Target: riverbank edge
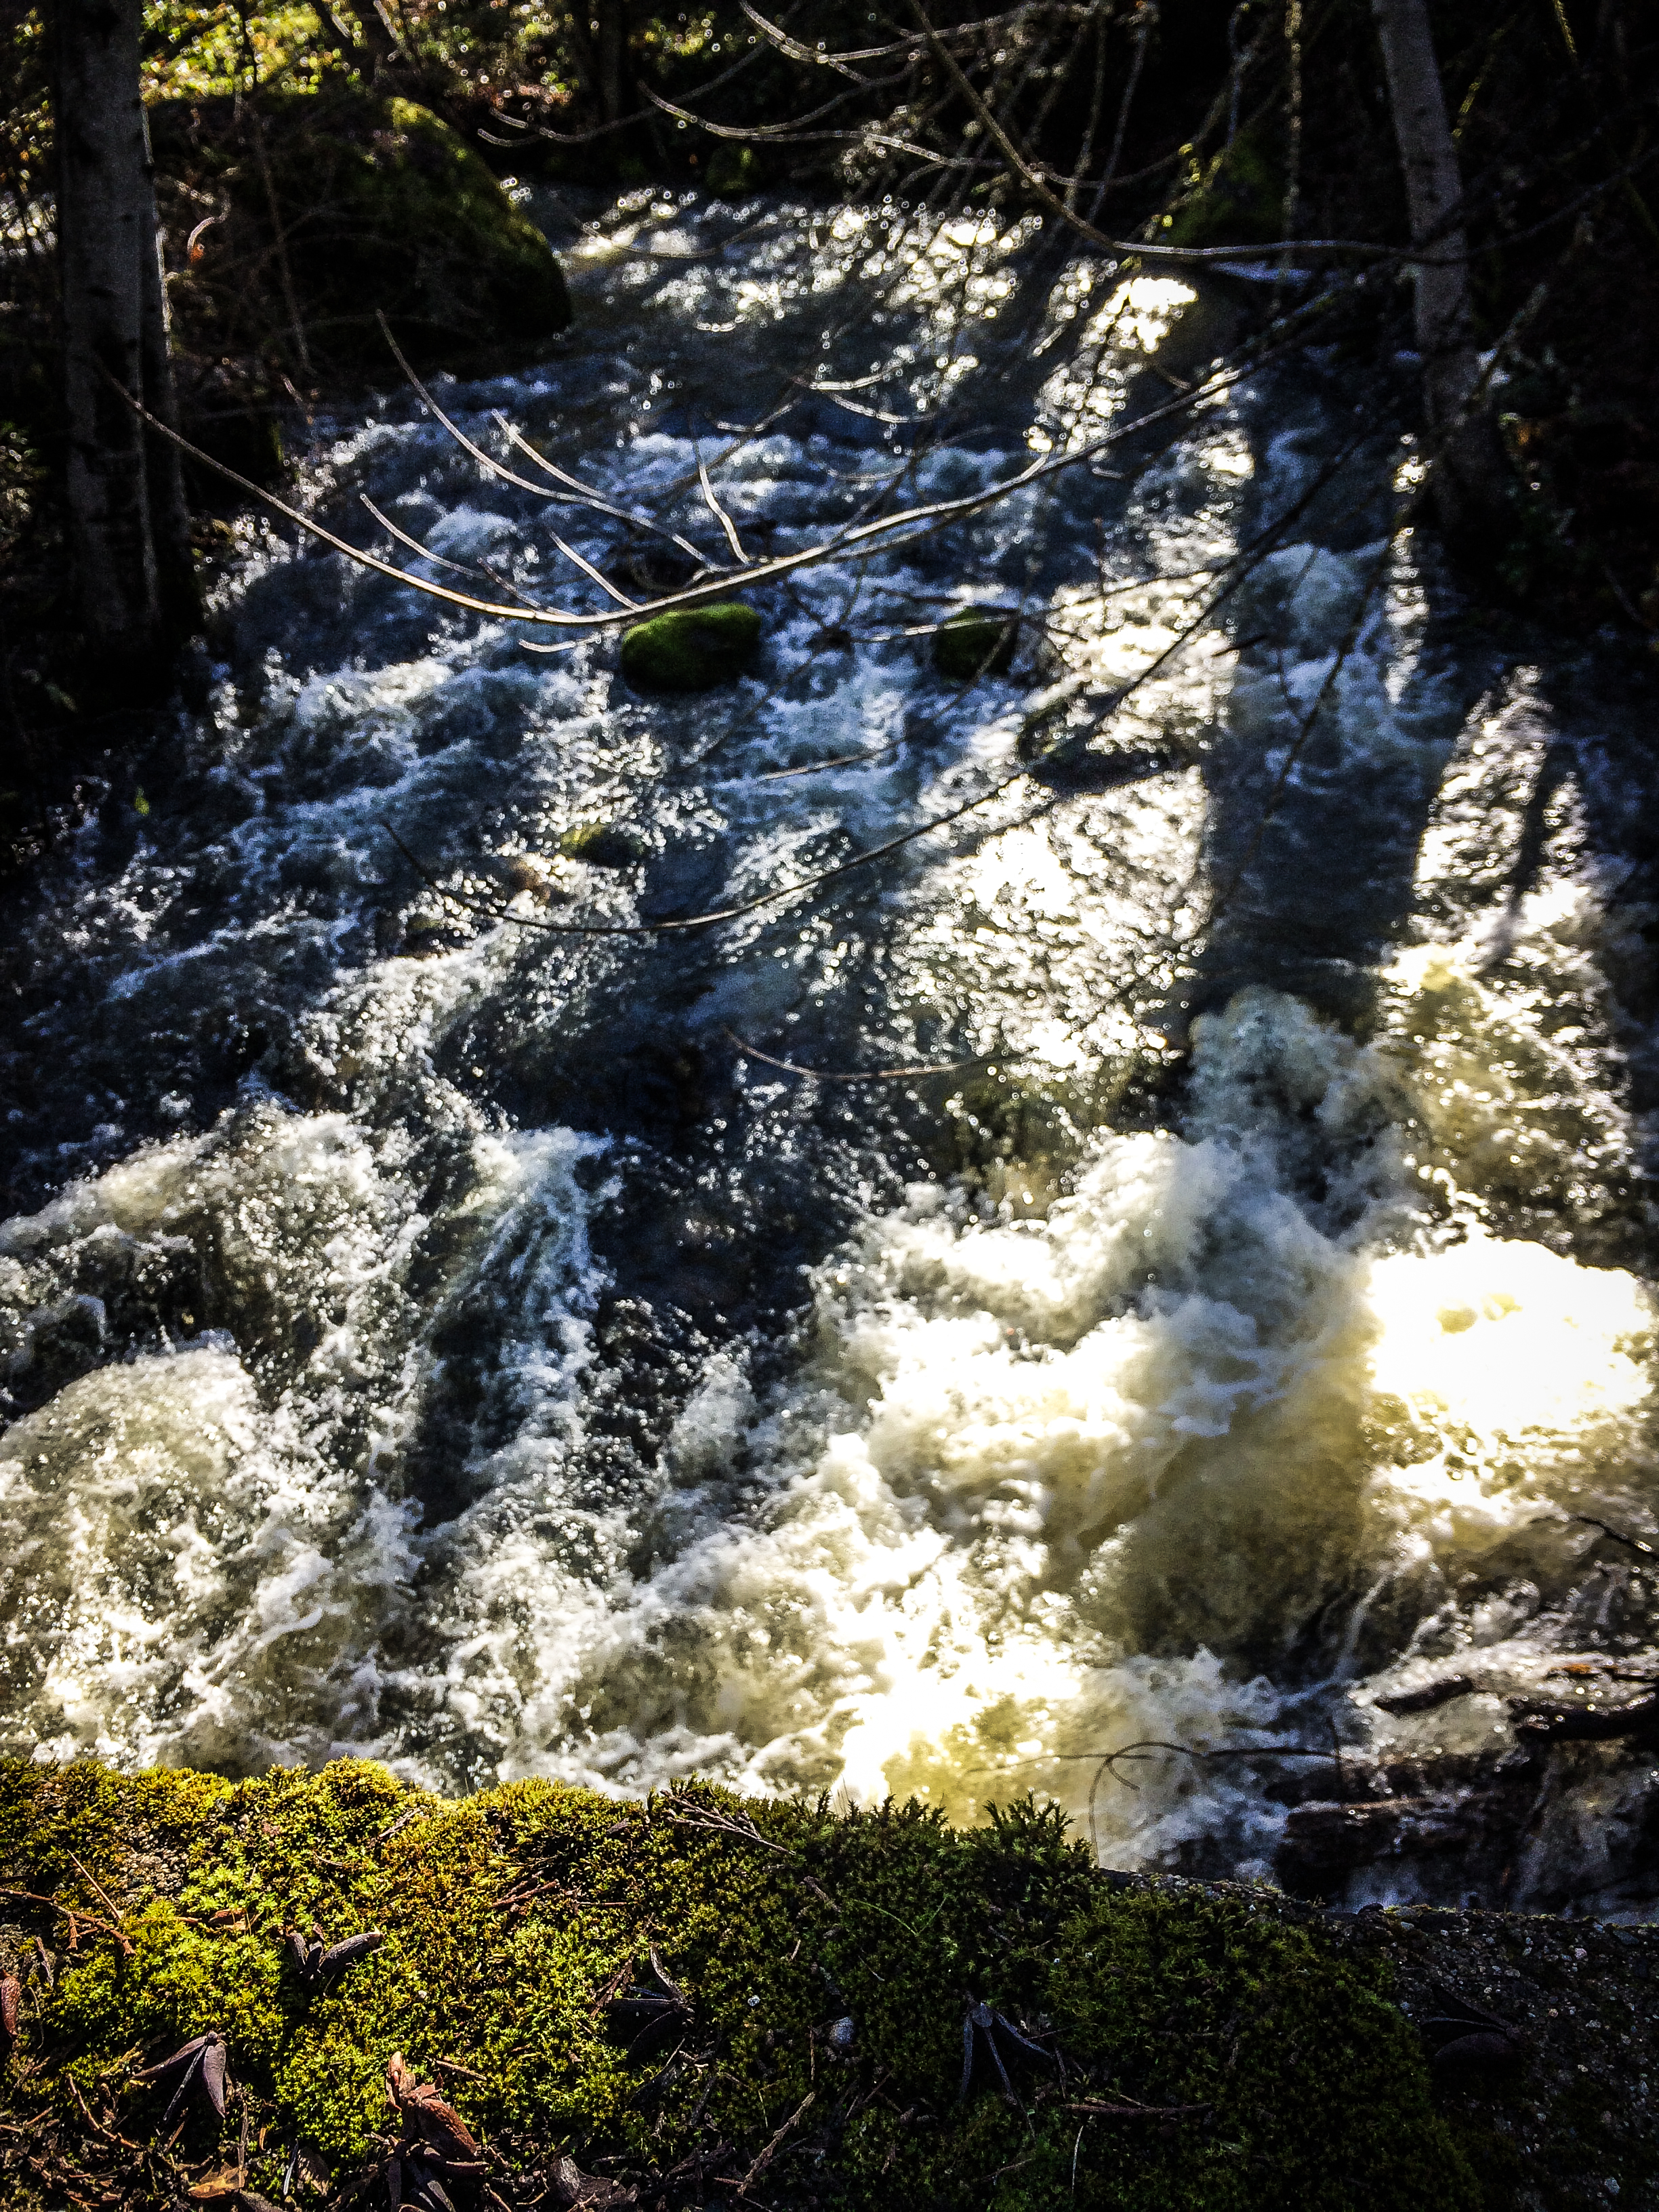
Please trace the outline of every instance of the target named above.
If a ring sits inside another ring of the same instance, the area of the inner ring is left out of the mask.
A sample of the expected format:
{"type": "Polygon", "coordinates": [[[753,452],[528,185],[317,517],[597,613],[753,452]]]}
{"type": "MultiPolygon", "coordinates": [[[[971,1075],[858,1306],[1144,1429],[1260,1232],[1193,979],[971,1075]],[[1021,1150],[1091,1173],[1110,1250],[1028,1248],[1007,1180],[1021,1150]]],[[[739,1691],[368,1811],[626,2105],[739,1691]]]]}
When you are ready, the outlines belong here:
{"type": "Polygon", "coordinates": [[[17,1977],[17,2029],[0,2087],[0,2169],[14,2205],[109,2204],[381,2201],[397,2124],[384,2085],[395,2051],[456,2111],[483,2146],[483,2172],[447,2176],[458,2212],[476,2203],[810,2204],[1249,2206],[1526,2208],[1644,2201],[1659,2177],[1659,2138],[1648,2103],[1659,1930],[1481,1911],[1324,1911],[1265,1888],[1102,1871],[1057,1814],[1027,1801],[960,1831],[915,1803],[861,1813],[805,1801],[748,1800],[696,1781],[638,1802],[534,1779],[444,1800],[364,1761],[233,1781],[201,1772],[0,1762],[0,1972],[17,1977]],[[221,2118],[198,2086],[177,2122],[162,2118],[183,2070],[144,2081],[141,2072],[202,2035],[222,2035],[232,2090],[221,2118]],[[1443,2023],[1461,2008],[1502,2025],[1473,2057],[1443,2023]],[[384,1939],[307,1972],[300,1958],[374,1929],[384,1939]]]}

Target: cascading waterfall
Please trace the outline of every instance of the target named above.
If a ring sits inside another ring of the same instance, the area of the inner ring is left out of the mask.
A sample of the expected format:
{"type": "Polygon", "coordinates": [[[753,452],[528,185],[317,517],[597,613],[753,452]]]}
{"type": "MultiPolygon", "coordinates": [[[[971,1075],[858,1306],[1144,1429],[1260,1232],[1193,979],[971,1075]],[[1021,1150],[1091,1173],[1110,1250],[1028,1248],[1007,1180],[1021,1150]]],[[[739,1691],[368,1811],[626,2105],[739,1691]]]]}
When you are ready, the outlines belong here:
{"type": "MultiPolygon", "coordinates": [[[[1113,1863],[1274,1869],[1297,1808],[1409,1765],[1455,1796],[1514,1758],[1516,1705],[1565,1663],[1642,1675],[1653,1638],[1646,1570],[1580,1516],[1651,1528],[1653,1326],[1641,1191],[1642,931],[1613,775],[1620,709],[1474,624],[1390,514],[1399,446],[1388,377],[1314,354],[1218,392],[1155,448],[1055,478],[895,564],[809,571],[774,604],[757,673],[689,703],[629,694],[609,641],[532,658],[507,624],[463,620],[248,525],[167,787],[112,794],[19,930],[21,1018],[7,1054],[16,1211],[0,1232],[11,1420],[0,1442],[5,1750],[246,1768],[370,1753],[443,1789],[541,1771],[637,1793],[696,1771],[750,1790],[920,1794],[962,1820],[1026,1788],[1065,1804],[1113,1863]],[[1112,692],[1192,636],[1102,727],[1094,750],[1137,770],[1023,782],[887,865],[705,933],[591,939],[538,933],[536,922],[626,921],[738,902],[937,815],[1012,773],[1032,688],[1069,669],[1112,692]],[[959,692],[933,676],[923,630],[965,595],[1046,612],[1048,656],[959,692]],[[617,821],[641,858],[621,872],[556,857],[562,830],[617,821]],[[511,905],[522,927],[447,903],[391,844],[385,822],[448,884],[511,905]],[[1240,588],[1205,612],[1237,548],[1293,516],[1240,588]],[[938,1066],[951,1073],[853,1084],[799,1076],[938,1066]]],[[[648,194],[562,236],[583,313],[545,368],[446,398],[486,442],[498,408],[625,502],[669,501],[811,359],[818,385],[715,471],[739,530],[778,551],[820,536],[892,467],[900,416],[955,407],[963,428],[915,465],[918,494],[946,497],[1087,436],[1225,343],[1230,298],[1057,261],[1029,224],[659,207],[653,260],[633,256],[648,194]]],[[[472,465],[401,397],[321,437],[311,494],[354,529],[357,489],[444,557],[556,590],[541,510],[472,465]]],[[[1608,1761],[1557,1778],[1506,1895],[1634,1895],[1606,1822],[1645,1819],[1638,1781],[1608,1761]]],[[[1443,1879],[1400,1856],[1351,1877],[1368,1894],[1443,1879]]],[[[556,526],[592,560],[616,557],[602,523],[562,507],[556,526]]]]}

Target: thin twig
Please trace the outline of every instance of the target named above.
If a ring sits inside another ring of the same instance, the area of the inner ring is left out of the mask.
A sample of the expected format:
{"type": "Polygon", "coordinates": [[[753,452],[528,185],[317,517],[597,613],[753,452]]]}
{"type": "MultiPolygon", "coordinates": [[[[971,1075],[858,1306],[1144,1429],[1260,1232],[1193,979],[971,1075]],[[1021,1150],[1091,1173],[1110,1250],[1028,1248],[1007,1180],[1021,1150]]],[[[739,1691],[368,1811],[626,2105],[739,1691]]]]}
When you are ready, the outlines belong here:
{"type": "Polygon", "coordinates": [[[932,1077],[955,1073],[995,1058],[1005,1057],[1002,1054],[975,1055],[949,1063],[895,1067],[864,1072],[830,1072],[808,1067],[770,1055],[740,1037],[727,1025],[721,1031],[743,1054],[789,1073],[819,1082],[852,1084],[932,1077]]]}
{"type": "Polygon", "coordinates": [[[738,2186],[738,2194],[744,2194],[770,2162],[782,2142],[795,2128],[816,2100],[816,2091],[810,2089],[795,2111],[775,2131],[757,2157],[738,2186]]]}
{"type": "Polygon", "coordinates": [[[1644,1540],[1625,1534],[1595,1516],[1577,1513],[1571,1517],[1575,1520],[1595,1527],[1608,1538],[1645,1557],[1659,1557],[1659,1549],[1644,1540]]]}

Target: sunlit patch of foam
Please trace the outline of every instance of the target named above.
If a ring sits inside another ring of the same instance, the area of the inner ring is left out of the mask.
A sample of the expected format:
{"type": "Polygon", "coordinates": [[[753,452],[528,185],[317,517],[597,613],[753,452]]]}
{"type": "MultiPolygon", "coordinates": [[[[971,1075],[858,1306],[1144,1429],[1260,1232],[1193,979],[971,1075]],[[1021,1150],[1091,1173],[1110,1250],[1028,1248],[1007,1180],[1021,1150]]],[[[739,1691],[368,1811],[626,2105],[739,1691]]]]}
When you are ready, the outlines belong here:
{"type": "MultiPolygon", "coordinates": [[[[659,1778],[695,1739],[702,1759],[754,1787],[839,1784],[859,1796],[915,1786],[965,1818],[1006,1785],[1010,1764],[1077,1810],[1087,1804],[1089,1748],[1198,1725],[1205,1737],[1261,1719],[1264,1697],[1214,1656],[1316,1600],[1358,1508],[1355,1395],[1368,1336],[1360,1263],[1322,1237],[1237,1152],[1149,1136],[1108,1140],[1075,1191],[1038,1224],[966,1220],[933,1189],[878,1224],[823,1279],[820,1368],[748,1440],[777,1486],[760,1515],[696,1540],[641,1584],[614,1586],[609,1607],[532,1600],[543,1662],[576,1668],[562,1700],[538,1699],[544,1724],[556,1704],[586,1718],[589,1737],[514,1746],[511,1765],[547,1759],[629,1788],[659,1778]],[[1231,1299],[1195,1285],[1213,1260],[1218,1227],[1241,1244],[1231,1299]],[[1135,1671],[1149,1631],[1177,1646],[1167,1662],[1135,1671]],[[1253,1274],[1268,1279],[1261,1319],[1248,1310],[1253,1274]]],[[[468,1571],[473,1600],[504,1629],[528,1585],[493,1589],[495,1560],[480,1549],[468,1571]]],[[[1137,1829],[1174,1817],[1187,1781],[1134,1802],[1137,1829]]]]}
{"type": "Polygon", "coordinates": [[[1540,1517],[1550,1527],[1603,1491],[1618,1492],[1642,1462],[1635,1417],[1651,1396],[1653,1307],[1649,1291],[1626,1272],[1584,1267],[1537,1244],[1498,1240],[1477,1232],[1466,1243],[1431,1255],[1394,1254],[1373,1264],[1369,1297],[1381,1327],[1370,1358],[1374,1393],[1369,1427],[1381,1461],[1370,1502],[1380,1520],[1398,1528],[1417,1554],[1467,1565],[1540,1517]]]}
{"type": "Polygon", "coordinates": [[[1514,1437],[1527,1431],[1559,1430],[1639,1405],[1650,1385],[1637,1354],[1651,1334],[1648,1294],[1628,1273],[1584,1268],[1541,1246],[1497,1241],[1477,1234],[1467,1243],[1432,1255],[1395,1255],[1375,1262],[1370,1295],[1382,1328],[1372,1363],[1375,1387],[1432,1418],[1443,1418],[1486,1438],[1514,1437]]]}
{"type": "MultiPolygon", "coordinates": [[[[66,1756],[81,1750],[126,1758],[154,1749],[155,1709],[200,1668],[247,1577],[246,1553],[225,1549],[223,1528],[258,1526],[272,1486],[252,1473],[259,1422],[253,1384],[230,1349],[204,1348],[99,1371],[66,1387],[47,1408],[16,1424],[0,1442],[0,1534],[7,1614],[13,1628],[7,1663],[13,1721],[33,1722],[22,1748],[35,1740],[66,1756]]],[[[289,1560],[268,1587],[265,1617],[271,1628],[297,1605],[320,1559],[289,1560]]]]}

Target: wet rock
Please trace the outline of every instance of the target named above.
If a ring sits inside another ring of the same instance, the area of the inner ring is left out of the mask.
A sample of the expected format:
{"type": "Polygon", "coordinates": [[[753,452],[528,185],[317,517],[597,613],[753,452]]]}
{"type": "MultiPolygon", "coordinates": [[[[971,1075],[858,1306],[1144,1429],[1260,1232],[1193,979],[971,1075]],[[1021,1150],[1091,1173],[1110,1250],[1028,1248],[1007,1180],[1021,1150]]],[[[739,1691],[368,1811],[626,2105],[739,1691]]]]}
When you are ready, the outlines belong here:
{"type": "Polygon", "coordinates": [[[1315,1802],[1297,1807],[1288,1815],[1280,1854],[1281,1872],[1295,1871],[1305,1877],[1344,1869],[1384,1857],[1415,1856],[1465,1844],[1474,1834],[1477,1819],[1469,1802],[1449,1796],[1392,1799],[1367,1802],[1315,1802]]]}
{"type": "Polygon", "coordinates": [[[644,847],[635,834],[617,823],[591,821],[573,825],[559,840],[558,850],[563,857],[598,866],[621,870],[636,865],[643,856],[644,847]]]}
{"type": "Polygon", "coordinates": [[[933,635],[933,656],[935,670],[943,679],[955,684],[970,684],[983,675],[1006,673],[1019,641],[1019,616],[1005,609],[967,606],[951,616],[933,635]]]}
{"type": "Polygon", "coordinates": [[[669,611],[629,629],[623,637],[620,665],[623,678],[637,690],[688,693],[707,690],[737,677],[752,658],[761,639],[761,621],[755,610],[739,602],[717,602],[703,607],[669,611]]]}
{"type": "Polygon", "coordinates": [[[1388,1696],[1379,1696],[1374,1700],[1378,1709],[1395,1716],[1406,1716],[1435,1710],[1457,1698],[1469,1693],[1477,1686],[1471,1676],[1458,1674],[1388,1696]]]}
{"type": "Polygon", "coordinates": [[[1438,1904],[1619,1912],[1650,1906],[1654,1853],[1659,1844],[1659,1779],[1655,1778],[1648,1723],[1632,1724],[1628,1709],[1606,1716],[1583,1710],[1571,1716],[1575,1733],[1553,1735],[1554,1711],[1543,1732],[1524,1733],[1509,1749],[1409,1757],[1372,1765],[1345,1759],[1343,1796],[1330,1795],[1328,1769],[1318,1796],[1314,1778],[1281,1790],[1279,1801],[1290,1806],[1275,1862],[1276,1878],[1296,1895],[1360,1905],[1380,1890],[1407,1892],[1438,1904]]]}
{"type": "Polygon", "coordinates": [[[1511,1708],[1516,1736],[1554,1741],[1590,1742],[1638,1736],[1650,1739],[1659,1733],[1659,1693],[1607,1705],[1589,1701],[1581,1704],[1514,1700],[1511,1708]]]}
{"type": "Polygon", "coordinates": [[[507,894],[528,893],[538,904],[546,905],[569,896],[557,880],[557,864],[533,853],[516,853],[497,856],[489,870],[507,894]]]}

